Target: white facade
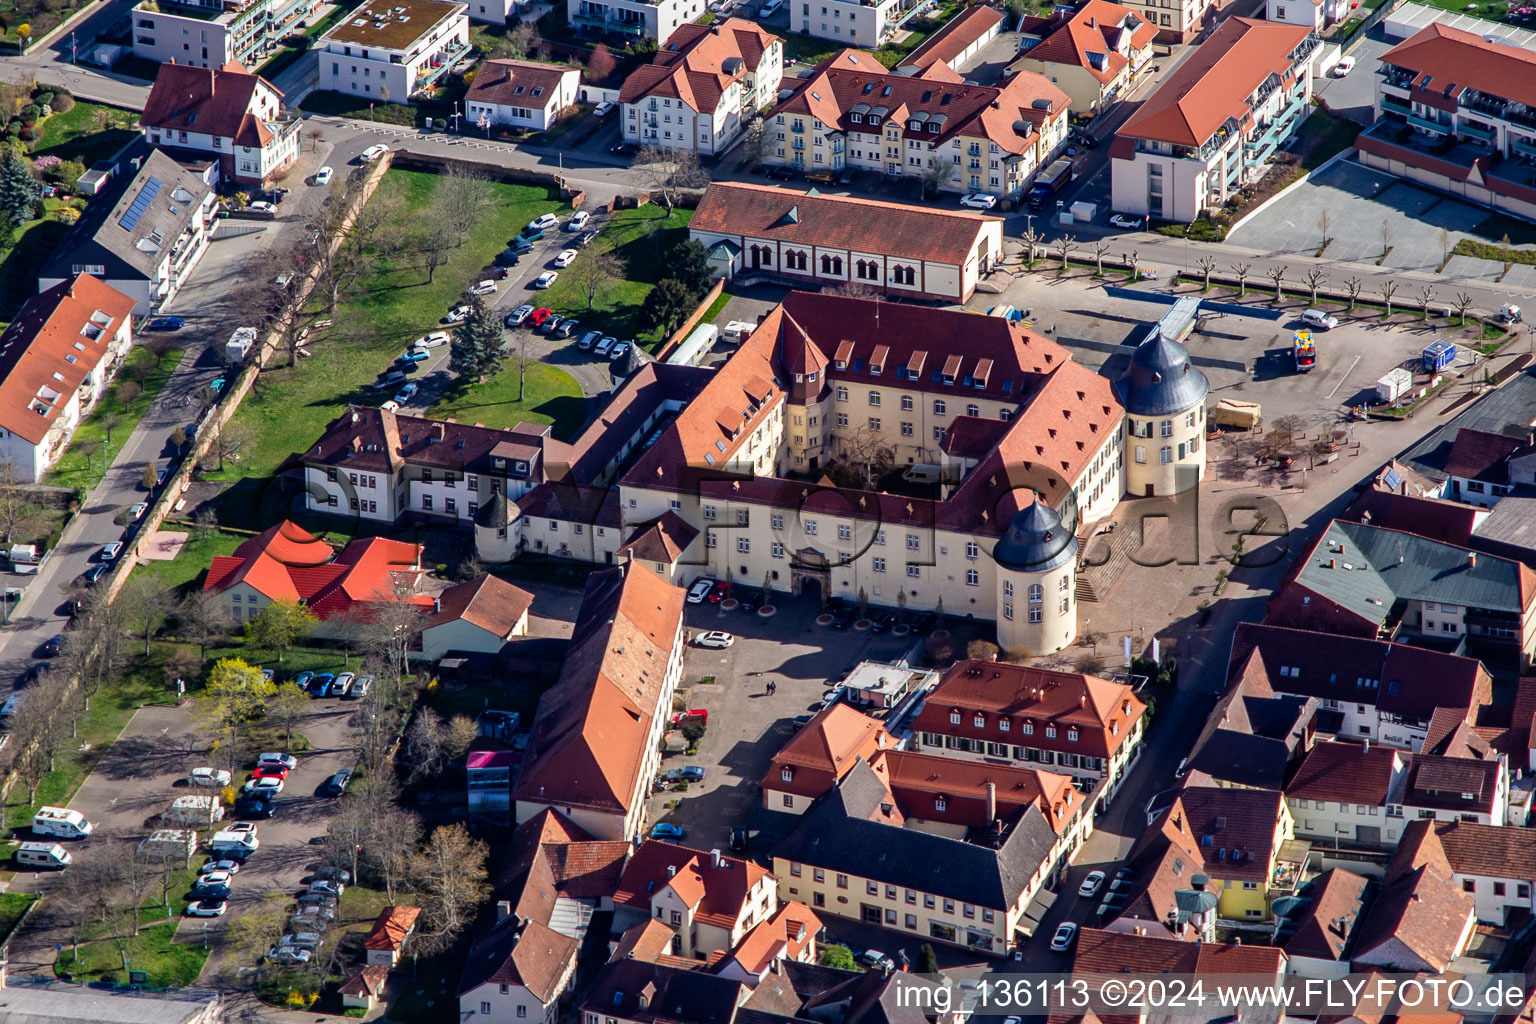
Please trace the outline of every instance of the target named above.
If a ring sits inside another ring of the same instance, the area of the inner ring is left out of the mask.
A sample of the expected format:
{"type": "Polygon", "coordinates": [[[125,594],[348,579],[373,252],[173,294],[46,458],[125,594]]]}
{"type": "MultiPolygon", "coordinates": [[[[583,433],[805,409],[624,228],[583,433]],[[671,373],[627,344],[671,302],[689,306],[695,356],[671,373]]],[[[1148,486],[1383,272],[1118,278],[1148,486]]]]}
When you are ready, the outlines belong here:
{"type": "Polygon", "coordinates": [[[1320,31],[1325,25],[1324,10],[1325,5],[1311,0],[1266,0],[1265,16],[1268,21],[1304,26],[1320,31]]]}
{"type": "Polygon", "coordinates": [[[239,145],[232,136],[146,125],[142,128],[146,139],[151,145],[188,149],[218,157],[225,175],[235,180],[260,182],[282,173],[298,159],[302,120],[295,115],[283,119],[281,95],[262,79],[257,79],[248,111],[264,124],[273,137],[266,146],[239,145]]]}
{"type": "MultiPolygon", "coordinates": [[[[1313,799],[1302,799],[1286,796],[1286,803],[1293,817],[1296,836],[1322,843],[1338,842],[1391,847],[1398,841],[1407,822],[1402,805],[1391,802],[1380,804],[1359,804],[1313,799]]],[[[1401,785],[1400,775],[1393,784],[1401,785]]]]}
{"type": "Polygon", "coordinates": [[[561,998],[568,990],[574,976],[577,958],[571,957],[566,962],[550,1003],[546,1005],[524,985],[516,983],[504,984],[489,982],[462,993],[459,998],[459,1021],[480,1024],[557,1024],[561,998]]]}
{"type": "MultiPolygon", "coordinates": [[[[573,68],[554,76],[557,83],[553,89],[541,88],[541,94],[535,97],[530,90],[516,96],[498,96],[495,102],[476,98],[473,89],[465,101],[465,121],[470,125],[509,126],[540,130],[549,128],[563,109],[577,104],[580,71],[573,68]]],[[[489,65],[482,65],[481,74],[488,73],[489,65]]]]}
{"type": "Polygon", "coordinates": [[[1170,495],[1196,486],[1203,477],[1206,464],[1204,395],[1195,408],[1166,416],[1143,417],[1127,413],[1125,421],[1127,457],[1125,461],[1125,493],[1133,497],[1170,495]]]}
{"type": "Polygon", "coordinates": [[[392,33],[369,32],[369,27],[381,24],[368,18],[368,7],[359,8],[321,38],[317,54],[320,89],[341,92],[371,102],[406,103],[469,51],[468,4],[413,0],[404,15],[381,8],[398,27],[406,17],[422,31],[410,39],[398,29],[392,33]]]}
{"type": "Polygon", "coordinates": [[[858,48],[877,49],[893,31],[896,21],[915,5],[915,0],[876,0],[872,3],[864,3],[859,0],[787,0],[791,15],[791,26],[794,31],[858,48]]]}
{"type": "Polygon", "coordinates": [[[232,61],[253,68],[279,49],[280,40],[296,27],[297,22],[315,15],[321,0],[250,0],[244,3],[177,3],[172,0],[159,0],[155,10],[147,10],[142,3],[132,10],[132,52],[137,56],[156,63],[170,62],[204,68],[219,68],[232,61]]]}
{"type": "Polygon", "coordinates": [[[765,50],[757,68],[749,69],[745,77],[732,81],[722,93],[714,110],[695,110],[684,98],[650,95],[621,104],[621,122],[624,139],[637,145],[691,150],[703,155],[723,153],[738,141],[745,124],[756,110],[769,103],[776,97],[783,75],[783,43],[776,38],[765,50]]]}
{"type": "Polygon", "coordinates": [[[680,26],[696,19],[706,13],[705,0],[659,0],[655,4],[642,0],[566,0],[567,20],[584,34],[595,36],[616,35],[628,38],[649,38],[660,42],[668,38],[680,26]]]}

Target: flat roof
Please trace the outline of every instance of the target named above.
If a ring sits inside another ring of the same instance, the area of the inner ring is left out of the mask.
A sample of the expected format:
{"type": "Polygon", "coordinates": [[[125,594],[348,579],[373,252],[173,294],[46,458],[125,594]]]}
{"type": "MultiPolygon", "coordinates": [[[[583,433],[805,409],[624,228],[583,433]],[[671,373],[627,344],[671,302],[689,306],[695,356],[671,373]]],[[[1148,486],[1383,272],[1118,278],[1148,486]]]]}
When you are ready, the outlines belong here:
{"type": "Polygon", "coordinates": [[[361,4],[322,37],[322,42],[334,41],[391,50],[405,50],[443,21],[467,11],[467,4],[444,2],[440,0],[378,0],[361,4]]]}
{"type": "Polygon", "coordinates": [[[1472,33],[1486,39],[1496,39],[1522,48],[1536,50],[1536,31],[1505,23],[1479,18],[1469,14],[1452,12],[1420,3],[1405,3],[1383,20],[1383,32],[1390,39],[1406,39],[1433,23],[1472,33]]]}

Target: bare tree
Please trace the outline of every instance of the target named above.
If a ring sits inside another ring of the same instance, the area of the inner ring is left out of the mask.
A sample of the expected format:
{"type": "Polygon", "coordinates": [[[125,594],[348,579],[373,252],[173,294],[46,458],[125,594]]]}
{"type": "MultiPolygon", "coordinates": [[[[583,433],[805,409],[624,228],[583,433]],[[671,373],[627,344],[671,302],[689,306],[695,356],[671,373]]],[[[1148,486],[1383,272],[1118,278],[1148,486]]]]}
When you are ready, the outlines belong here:
{"type": "Polygon", "coordinates": [[[362,640],[365,650],[377,655],[389,665],[392,675],[401,676],[409,673],[408,657],[413,642],[420,632],[425,620],[425,614],[421,607],[405,599],[407,595],[397,594],[394,599],[379,602],[372,621],[364,633],[362,640]]]}
{"type": "Polygon", "coordinates": [[[1244,297],[1246,292],[1246,281],[1251,271],[1252,267],[1252,263],[1234,263],[1230,266],[1238,282],[1239,288],[1239,298],[1244,297]]]}
{"type": "Polygon", "coordinates": [[[252,435],[249,427],[240,422],[236,416],[223,423],[217,415],[211,418],[210,428],[213,432],[203,459],[217,459],[217,471],[223,472],[226,460],[234,457],[240,448],[249,441],[252,435]]]}
{"type": "Polygon", "coordinates": [[[496,193],[488,176],[480,169],[455,166],[438,179],[432,198],[431,216],[445,218],[454,237],[456,246],[461,246],[469,236],[470,229],[495,207],[496,193]]]}
{"type": "Polygon", "coordinates": [[[689,150],[667,149],[649,146],[641,149],[634,159],[633,168],[640,176],[642,184],[651,192],[658,195],[669,217],[675,207],[679,193],[684,190],[704,188],[710,181],[708,173],[699,161],[697,154],[689,150]]]}
{"type": "Polygon", "coordinates": [[[318,281],[327,299],[326,312],[333,313],[342,296],[381,258],[386,258],[399,250],[402,241],[400,227],[403,202],[396,194],[378,191],[358,209],[348,225],[347,215],[360,201],[355,198],[348,202],[348,184],[339,179],[332,191],[331,203],[310,227],[316,242],[312,247],[317,269],[318,281]]]}
{"type": "Polygon", "coordinates": [[[770,130],[767,120],[761,117],[756,117],[743,134],[739,149],[742,162],[753,165],[762,163],[770,152],[773,140],[769,134],[770,130]]]}
{"type": "Polygon", "coordinates": [[[1353,312],[1356,307],[1358,299],[1363,287],[1362,281],[1357,277],[1351,277],[1345,280],[1344,286],[1349,296],[1349,302],[1348,311],[1353,312]]]}
{"type": "Polygon", "coordinates": [[[616,251],[608,250],[600,252],[592,252],[583,256],[568,270],[580,292],[585,296],[589,313],[595,308],[596,299],[613,283],[624,278],[627,268],[626,262],[616,251]]]}
{"type": "Polygon", "coordinates": [[[445,766],[444,734],[445,725],[440,715],[429,707],[422,707],[406,731],[407,753],[411,766],[410,783],[424,777],[436,776],[445,766]]]}
{"type": "Polygon", "coordinates": [[[835,465],[828,465],[827,472],[836,480],[845,486],[873,489],[877,480],[884,474],[894,461],[894,452],[878,430],[862,424],[840,432],[837,436],[837,446],[839,454],[853,472],[840,477],[840,469],[835,465]]]}
{"type": "Polygon", "coordinates": [[[474,918],[476,912],[490,891],[486,869],[487,849],[485,843],[472,837],[463,825],[455,823],[437,828],[411,863],[411,885],[421,899],[425,927],[418,931],[419,951],[425,954],[449,949],[474,918]]]}
{"type": "Polygon", "coordinates": [[[41,511],[41,506],[30,498],[29,493],[22,485],[13,462],[8,458],[0,460],[0,529],[4,529],[4,535],[6,543],[15,543],[18,527],[41,511]]]}
{"type": "Polygon", "coordinates": [[[1094,243],[1093,246],[1096,265],[1096,276],[1102,277],[1103,273],[1103,258],[1110,248],[1109,244],[1101,240],[1094,243]]]}
{"type": "Polygon", "coordinates": [[[49,671],[44,673],[23,692],[11,722],[11,738],[7,751],[11,759],[10,765],[28,792],[28,803],[36,803],[37,789],[44,777],[55,768],[56,757],[67,738],[67,723],[57,711],[65,702],[65,680],[61,672],[49,671]]]}
{"type": "Polygon", "coordinates": [[[428,274],[427,283],[435,281],[435,274],[448,260],[452,251],[460,242],[460,238],[454,232],[446,217],[429,216],[413,238],[412,247],[428,274]]]}
{"type": "Polygon", "coordinates": [[[1317,223],[1320,233],[1320,239],[1319,252],[1327,248],[1332,240],[1330,233],[1331,223],[1331,213],[1325,208],[1320,214],[1317,223]]]}
{"type": "Polygon", "coordinates": [[[315,316],[308,312],[299,298],[300,282],[307,269],[301,248],[257,250],[244,271],[244,287],[233,297],[233,319],[242,324],[255,327],[259,334],[271,334],[278,347],[287,353],[289,367],[297,364],[298,350],[306,339],[315,316]]]}
{"type": "Polygon", "coordinates": [[[1426,285],[1421,287],[1420,292],[1420,304],[1422,320],[1427,321],[1429,318],[1429,307],[1435,296],[1436,292],[1432,286],[1426,285]]]}
{"type": "Polygon", "coordinates": [[[133,403],[143,392],[143,387],[139,382],[129,379],[118,381],[113,389],[121,408],[125,413],[129,410],[133,403]]]}
{"type": "Polygon", "coordinates": [[[179,634],[185,639],[198,645],[200,657],[206,660],[209,647],[220,642],[229,636],[233,628],[233,620],[224,605],[222,595],[210,591],[194,590],[183,599],[176,613],[179,634]]]}
{"type": "Polygon", "coordinates": [[[883,295],[880,289],[864,282],[856,281],[846,281],[828,289],[826,293],[843,297],[872,300],[878,301],[883,295]]]}
{"type": "Polygon", "coordinates": [[[266,702],[266,718],[283,729],[285,736],[285,751],[292,748],[293,728],[308,715],[312,708],[311,698],[306,692],[291,684],[285,683],[279,686],[277,692],[266,702]]]}
{"type": "Polygon", "coordinates": [[[1442,248],[1442,267],[1449,261],[1452,245],[1450,233],[1447,228],[1442,227],[1439,232],[1439,238],[1442,248]]]}
{"type": "Polygon", "coordinates": [[[1217,259],[1209,255],[1199,257],[1197,264],[1202,272],[1203,276],[1203,289],[1208,291],[1210,287],[1210,278],[1217,264],[1217,259]]]}
{"type": "Polygon", "coordinates": [[[1274,284],[1275,291],[1274,300],[1277,305],[1283,300],[1283,284],[1289,269],[1284,265],[1278,265],[1268,268],[1265,272],[1274,284]]]}
{"type": "Polygon", "coordinates": [[[1392,316],[1392,308],[1393,298],[1400,285],[1394,280],[1388,279],[1381,284],[1380,289],[1385,306],[1387,317],[1392,316]]]}
{"type": "Polygon", "coordinates": [[[1309,269],[1304,276],[1310,289],[1311,297],[1310,302],[1314,307],[1318,301],[1318,294],[1320,287],[1328,281],[1327,273],[1317,269],[1309,269]]]}
{"type": "Polygon", "coordinates": [[[936,195],[951,177],[953,172],[952,165],[946,161],[942,155],[934,153],[923,166],[922,173],[922,185],[924,197],[936,195]]]}
{"type": "Polygon", "coordinates": [[[422,828],[420,821],[415,815],[397,806],[392,806],[387,809],[371,828],[363,850],[363,857],[372,872],[383,882],[387,897],[392,904],[395,900],[397,888],[409,871],[412,857],[416,852],[421,840],[422,828]]]}
{"type": "Polygon", "coordinates": [[[1021,237],[1026,247],[1026,258],[1027,264],[1031,269],[1036,259],[1037,250],[1043,248],[1043,236],[1031,226],[1021,237]]]}
{"type": "Polygon", "coordinates": [[[1381,258],[1383,261],[1390,251],[1393,234],[1391,224],[1387,218],[1383,218],[1380,223],[1379,234],[1382,244],[1382,254],[1381,258]]]}
{"type": "Polygon", "coordinates": [[[1064,235],[1056,241],[1057,253],[1061,261],[1061,271],[1065,272],[1068,268],[1069,254],[1079,247],[1073,235],[1064,235]]]}
{"type": "Polygon", "coordinates": [[[153,637],[164,623],[176,604],[173,593],[162,588],[158,578],[141,574],[132,574],[120,590],[117,599],[123,626],[143,638],[145,658],[150,655],[153,637]]]}
{"type": "Polygon", "coordinates": [[[1471,296],[1463,292],[1456,295],[1453,304],[1458,314],[1461,327],[1466,325],[1467,315],[1468,311],[1473,303],[1471,296]]]}

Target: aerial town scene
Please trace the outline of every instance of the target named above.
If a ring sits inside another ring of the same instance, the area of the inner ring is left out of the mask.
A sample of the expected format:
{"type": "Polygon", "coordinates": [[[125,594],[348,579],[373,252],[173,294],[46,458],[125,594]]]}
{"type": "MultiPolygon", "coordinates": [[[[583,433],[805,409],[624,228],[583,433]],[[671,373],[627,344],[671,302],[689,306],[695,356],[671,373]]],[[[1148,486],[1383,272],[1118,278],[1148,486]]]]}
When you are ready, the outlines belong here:
{"type": "Polygon", "coordinates": [[[1536,1015],[1536,10],[1523,0],[116,0],[0,1],[0,1024],[316,1024],[344,1018],[434,1024],[1318,1024],[1529,1024],[1536,1015]],[[1271,1008],[998,1000],[1010,978],[1377,980],[1371,995],[1271,1008]],[[1514,981],[1504,1002],[1416,1003],[1416,985],[1514,981]]]}

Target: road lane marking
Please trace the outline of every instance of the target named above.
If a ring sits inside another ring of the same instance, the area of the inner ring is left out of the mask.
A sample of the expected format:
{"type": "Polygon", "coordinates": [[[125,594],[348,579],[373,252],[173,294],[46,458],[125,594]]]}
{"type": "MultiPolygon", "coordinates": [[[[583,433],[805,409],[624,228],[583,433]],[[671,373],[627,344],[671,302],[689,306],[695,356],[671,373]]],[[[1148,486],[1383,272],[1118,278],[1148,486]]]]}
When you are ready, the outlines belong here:
{"type": "Polygon", "coordinates": [[[1350,366],[1340,377],[1332,389],[1325,397],[1331,399],[1339,388],[1343,384],[1360,360],[1361,356],[1356,356],[1350,366]]]}

